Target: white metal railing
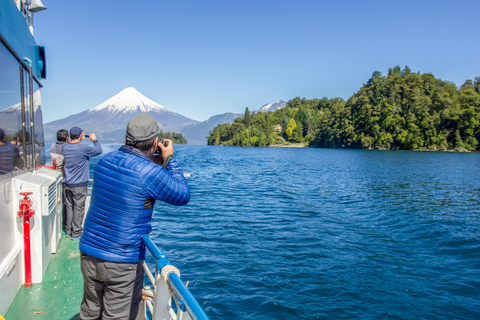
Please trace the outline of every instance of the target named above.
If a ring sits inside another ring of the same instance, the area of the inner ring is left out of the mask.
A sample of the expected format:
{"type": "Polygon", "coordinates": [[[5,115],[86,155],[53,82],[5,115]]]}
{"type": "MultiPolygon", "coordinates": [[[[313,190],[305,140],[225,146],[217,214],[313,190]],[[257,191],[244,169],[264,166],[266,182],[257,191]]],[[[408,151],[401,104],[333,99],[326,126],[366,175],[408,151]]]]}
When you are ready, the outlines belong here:
{"type": "Polygon", "coordinates": [[[148,278],[153,287],[149,286],[144,286],[143,291],[143,296],[139,312],[136,319],[141,320],[147,319],[152,320],[208,320],[209,318],[188,289],[185,284],[181,281],[178,269],[171,265],[167,259],[166,255],[161,253],[157,247],[152,241],[148,235],[144,235],[142,240],[156,261],[155,271],[154,275],[150,270],[148,266],[144,261],[143,266],[148,278]],[[173,309],[172,300],[175,304],[173,309]]]}

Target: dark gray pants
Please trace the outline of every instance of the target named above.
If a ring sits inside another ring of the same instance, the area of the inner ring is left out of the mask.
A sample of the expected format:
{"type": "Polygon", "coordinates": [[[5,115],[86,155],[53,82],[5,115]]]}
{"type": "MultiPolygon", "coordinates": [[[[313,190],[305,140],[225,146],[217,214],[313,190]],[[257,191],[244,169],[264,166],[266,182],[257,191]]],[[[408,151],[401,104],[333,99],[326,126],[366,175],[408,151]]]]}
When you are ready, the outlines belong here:
{"type": "Polygon", "coordinates": [[[83,229],[82,225],[85,214],[85,204],[88,190],[88,186],[82,187],[72,188],[65,186],[65,197],[66,217],[65,234],[71,236],[74,238],[78,238],[82,235],[83,229]]]}
{"type": "Polygon", "coordinates": [[[134,263],[118,263],[110,262],[81,253],[81,269],[84,280],[84,294],[80,312],[80,320],[87,320],[99,319],[134,320],[137,315],[142,296],[143,280],[144,271],[142,266],[142,262],[134,263]]]}
{"type": "Polygon", "coordinates": [[[62,229],[67,235],[66,224],[66,207],[65,192],[66,194],[65,188],[65,184],[63,181],[62,186],[62,229]]]}

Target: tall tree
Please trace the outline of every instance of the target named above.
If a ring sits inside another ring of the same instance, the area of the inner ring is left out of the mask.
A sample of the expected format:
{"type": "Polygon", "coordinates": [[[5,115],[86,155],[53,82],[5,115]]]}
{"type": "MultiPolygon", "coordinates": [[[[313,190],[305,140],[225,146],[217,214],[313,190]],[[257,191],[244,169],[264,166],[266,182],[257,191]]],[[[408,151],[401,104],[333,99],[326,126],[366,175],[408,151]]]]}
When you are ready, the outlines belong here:
{"type": "Polygon", "coordinates": [[[294,119],[292,117],[289,122],[285,131],[289,141],[293,139],[293,132],[297,125],[294,119]]]}
{"type": "Polygon", "coordinates": [[[244,117],[244,122],[245,126],[249,127],[250,125],[251,127],[252,121],[252,116],[250,112],[248,107],[246,107],[244,117]]]}

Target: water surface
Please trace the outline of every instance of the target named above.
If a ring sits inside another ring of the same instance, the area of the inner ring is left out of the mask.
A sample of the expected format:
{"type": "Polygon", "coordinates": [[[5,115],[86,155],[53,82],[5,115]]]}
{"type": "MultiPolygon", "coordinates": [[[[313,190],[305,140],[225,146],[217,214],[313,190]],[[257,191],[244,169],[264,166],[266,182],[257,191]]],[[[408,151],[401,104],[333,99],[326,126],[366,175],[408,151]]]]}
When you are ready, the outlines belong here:
{"type": "Polygon", "coordinates": [[[181,270],[184,281],[190,280],[189,287],[212,319],[373,319],[377,318],[410,319],[480,319],[480,154],[312,149],[249,148],[196,146],[177,146],[176,155],[188,176],[192,197],[188,206],[177,208],[162,204],[156,205],[152,236],[159,247],[168,254],[169,260],[181,270]]]}
{"type": "MultiPolygon", "coordinates": [[[[191,201],[187,206],[175,207],[156,202],[151,237],[173,264],[180,269],[184,281],[190,280],[189,288],[212,319],[480,319],[480,154],[467,154],[428,152],[216,147],[206,146],[175,146],[175,156],[182,166],[191,189],[191,201]]],[[[119,146],[104,146],[107,151],[119,146]]]]}

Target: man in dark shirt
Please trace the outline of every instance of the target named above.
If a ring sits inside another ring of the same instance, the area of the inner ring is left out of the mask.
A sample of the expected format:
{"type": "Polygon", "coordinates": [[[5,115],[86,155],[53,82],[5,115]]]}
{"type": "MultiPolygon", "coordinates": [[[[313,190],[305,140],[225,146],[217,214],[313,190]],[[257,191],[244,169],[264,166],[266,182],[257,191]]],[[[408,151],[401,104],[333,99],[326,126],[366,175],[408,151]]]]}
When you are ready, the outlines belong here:
{"type": "Polygon", "coordinates": [[[57,132],[57,139],[56,143],[51,145],[50,150],[50,156],[52,161],[53,169],[58,170],[56,171],[61,171],[64,178],[65,178],[64,161],[63,150],[62,152],[63,145],[69,141],[68,132],[66,129],[62,129],[57,132]]]}
{"type": "Polygon", "coordinates": [[[82,224],[85,213],[85,203],[88,189],[89,173],[89,158],[101,154],[102,149],[100,144],[92,132],[89,136],[90,140],[94,143],[95,146],[81,145],[81,141],[85,138],[85,132],[77,126],[70,129],[70,143],[65,143],[62,148],[64,159],[65,180],[66,224],[66,236],[74,240],[79,240],[83,230],[82,224]]]}
{"type": "Polygon", "coordinates": [[[0,129],[0,175],[12,172],[16,170],[16,166],[21,167],[22,160],[20,157],[18,148],[14,145],[8,142],[4,141],[5,137],[5,133],[3,129],[0,129]]]}
{"type": "Polygon", "coordinates": [[[69,141],[68,132],[66,129],[62,129],[57,132],[57,142],[51,145],[50,150],[50,156],[52,161],[53,169],[62,172],[63,180],[63,189],[64,191],[62,195],[63,204],[62,217],[62,228],[66,233],[66,212],[65,189],[65,173],[64,166],[63,145],[69,141]]]}

